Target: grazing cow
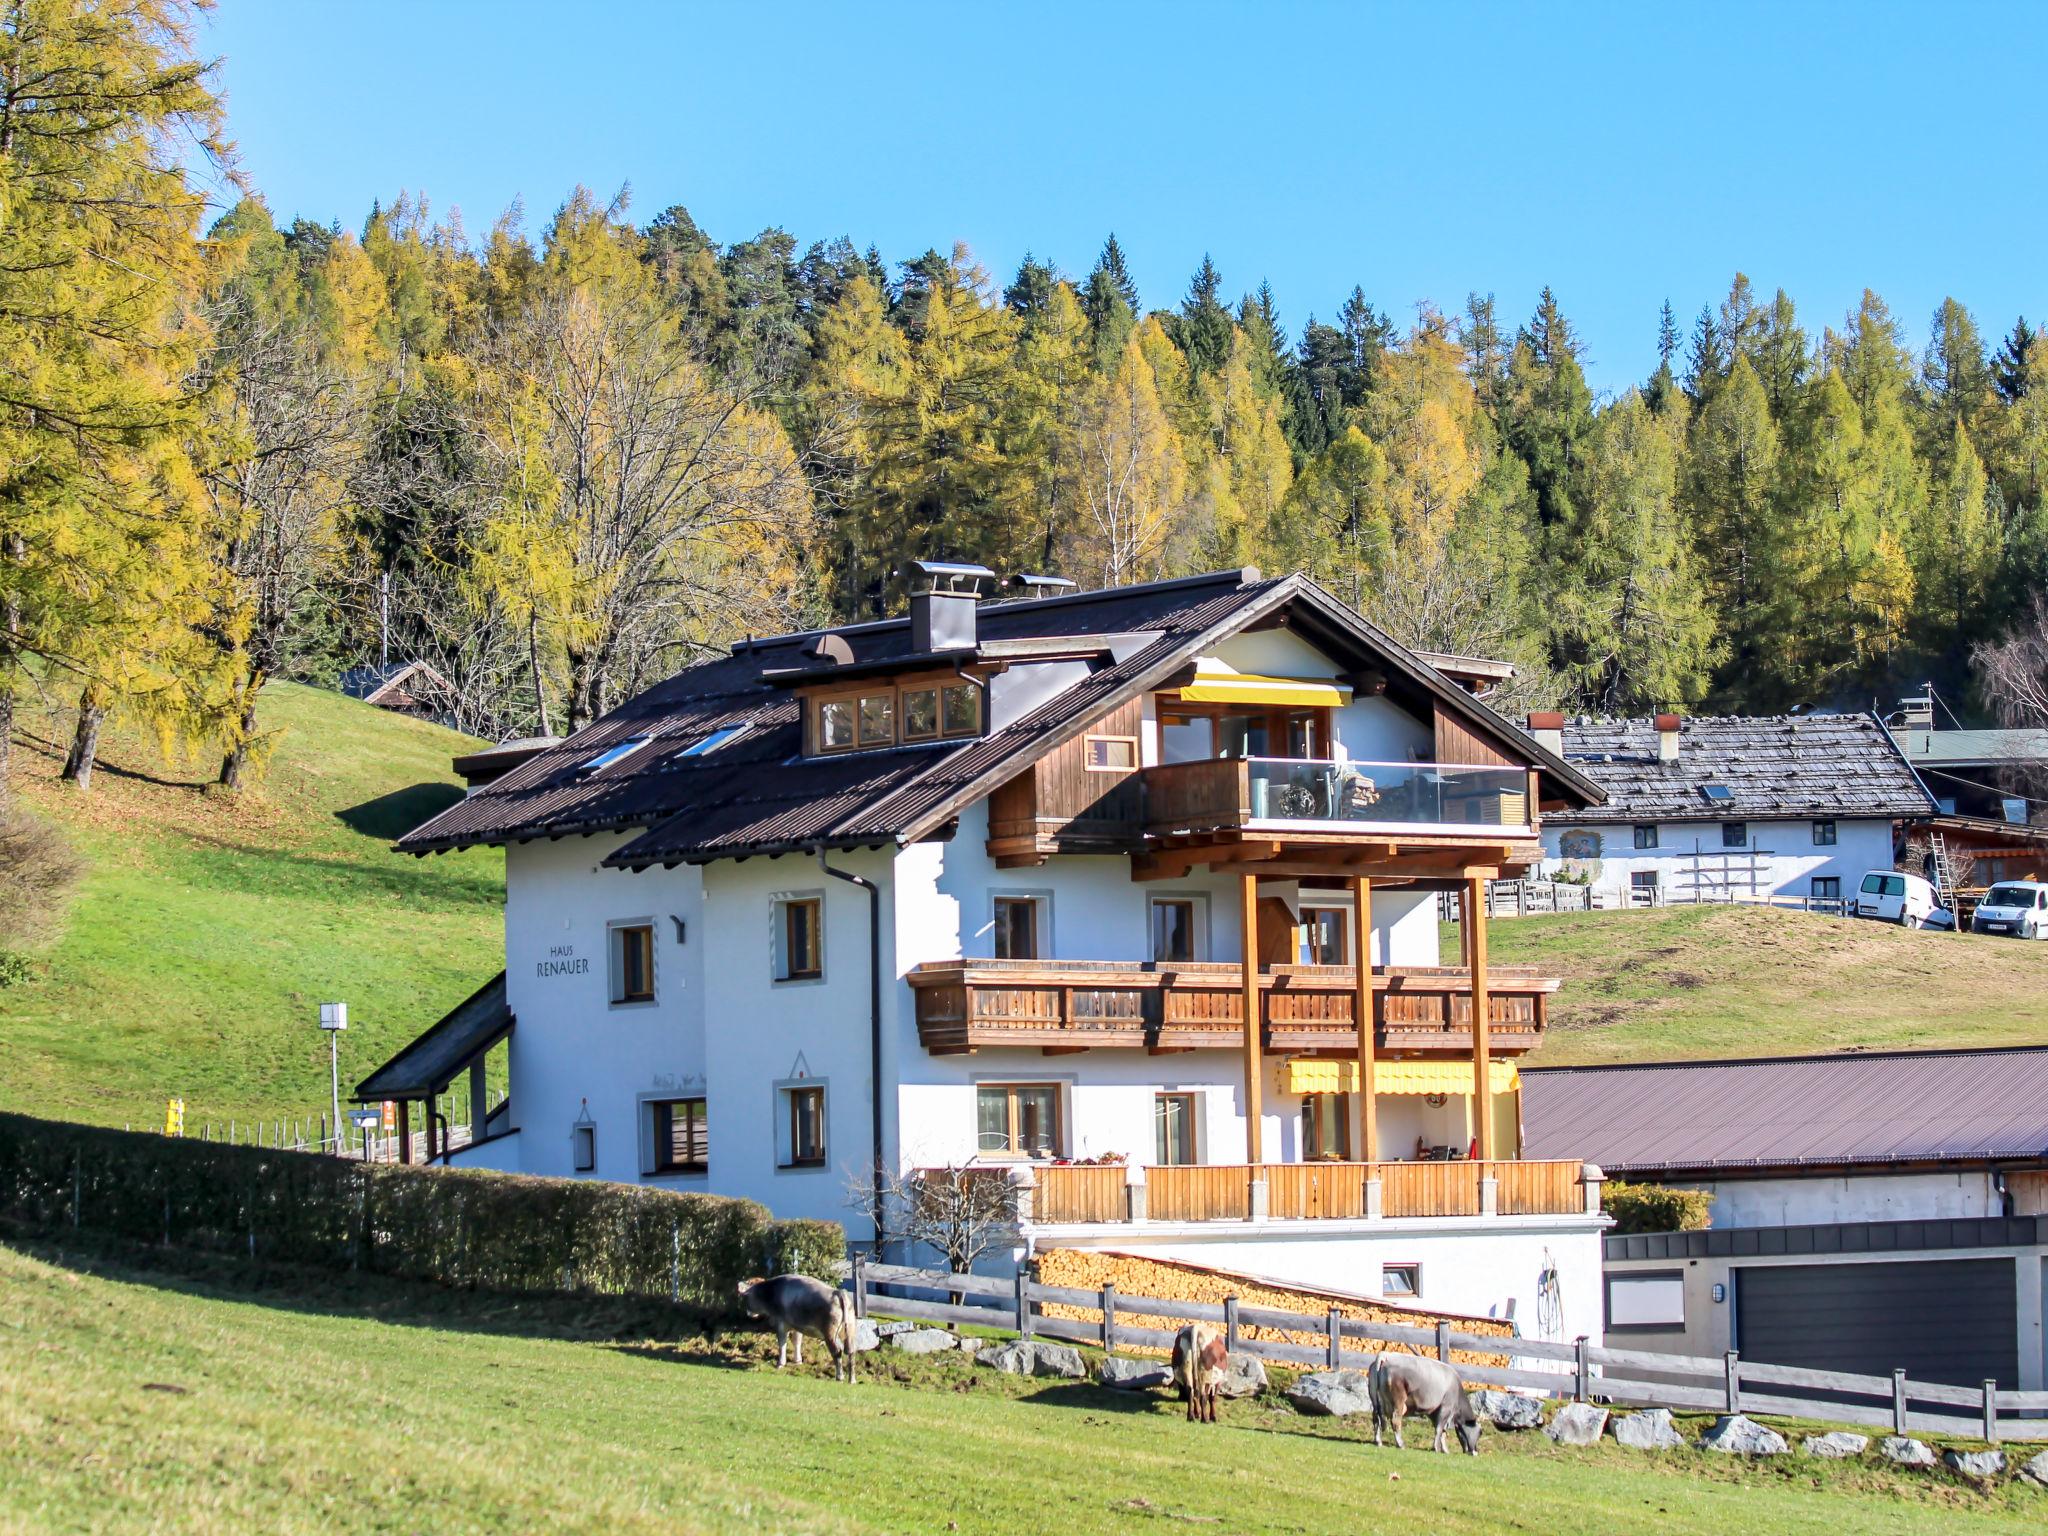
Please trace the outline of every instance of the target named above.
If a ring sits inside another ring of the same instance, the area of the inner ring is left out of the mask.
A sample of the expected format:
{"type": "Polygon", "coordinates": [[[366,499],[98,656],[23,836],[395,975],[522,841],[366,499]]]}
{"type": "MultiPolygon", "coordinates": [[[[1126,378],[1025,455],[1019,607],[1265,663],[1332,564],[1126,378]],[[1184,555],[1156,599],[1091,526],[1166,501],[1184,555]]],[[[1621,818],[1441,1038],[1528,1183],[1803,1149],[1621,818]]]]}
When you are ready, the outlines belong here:
{"type": "Polygon", "coordinates": [[[1188,1420],[1198,1422],[1216,1423],[1217,1400],[1228,1371],[1229,1359],[1224,1336],[1218,1328],[1202,1323],[1193,1323],[1183,1327],[1176,1336],[1172,1354],[1172,1380],[1188,1407],[1188,1420]]]}
{"type": "Polygon", "coordinates": [[[778,1338],[778,1371],[788,1364],[790,1338],[796,1338],[796,1363],[802,1365],[801,1337],[808,1334],[824,1342],[834,1362],[835,1378],[854,1382],[857,1328],[851,1295],[818,1280],[797,1274],[783,1274],[769,1278],[743,1281],[738,1290],[747,1312],[771,1323],[778,1338]]]}
{"type": "Polygon", "coordinates": [[[1477,1455],[1480,1428],[1478,1417],[1455,1370],[1447,1363],[1431,1358],[1383,1351],[1375,1357],[1369,1373],[1369,1389],[1373,1410],[1375,1446],[1382,1444],[1382,1426],[1391,1420],[1396,1446],[1406,1449],[1402,1435],[1403,1418],[1411,1411],[1430,1417],[1434,1424],[1433,1450],[1449,1454],[1448,1431],[1454,1423],[1464,1452],[1477,1455]]]}

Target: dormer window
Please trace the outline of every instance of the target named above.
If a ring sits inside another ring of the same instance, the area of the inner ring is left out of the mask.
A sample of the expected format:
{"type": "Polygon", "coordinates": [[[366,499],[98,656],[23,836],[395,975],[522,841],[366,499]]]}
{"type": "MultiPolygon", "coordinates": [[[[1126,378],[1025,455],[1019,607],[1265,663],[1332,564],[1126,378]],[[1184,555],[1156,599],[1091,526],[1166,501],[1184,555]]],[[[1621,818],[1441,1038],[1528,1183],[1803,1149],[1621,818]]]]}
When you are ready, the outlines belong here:
{"type": "Polygon", "coordinates": [[[811,751],[822,754],[978,736],[982,727],[981,687],[967,681],[942,683],[881,683],[813,699],[811,706],[811,751]]]}

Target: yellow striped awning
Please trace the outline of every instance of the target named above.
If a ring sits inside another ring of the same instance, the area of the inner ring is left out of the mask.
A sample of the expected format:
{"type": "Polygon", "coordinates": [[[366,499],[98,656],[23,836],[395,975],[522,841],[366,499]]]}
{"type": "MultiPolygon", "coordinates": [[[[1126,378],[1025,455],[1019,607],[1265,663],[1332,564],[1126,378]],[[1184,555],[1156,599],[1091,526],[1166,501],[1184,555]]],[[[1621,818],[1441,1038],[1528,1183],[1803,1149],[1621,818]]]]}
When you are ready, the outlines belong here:
{"type": "Polygon", "coordinates": [[[1350,702],[1352,687],[1325,679],[1301,679],[1237,673],[1206,673],[1198,670],[1195,680],[1180,689],[1180,699],[1190,702],[1302,707],[1342,707],[1350,702]]]}
{"type": "MultiPolygon", "coordinates": [[[[1374,1083],[1376,1094],[1470,1096],[1475,1082],[1471,1064],[1452,1061],[1400,1060],[1375,1062],[1374,1083]]],[[[1354,1093],[1358,1089],[1358,1063],[1349,1059],[1292,1059],[1281,1064],[1278,1091],[1288,1094],[1354,1093]]],[[[1519,1071],[1512,1061],[1489,1061],[1490,1087],[1496,1095],[1518,1090],[1519,1071]]]]}

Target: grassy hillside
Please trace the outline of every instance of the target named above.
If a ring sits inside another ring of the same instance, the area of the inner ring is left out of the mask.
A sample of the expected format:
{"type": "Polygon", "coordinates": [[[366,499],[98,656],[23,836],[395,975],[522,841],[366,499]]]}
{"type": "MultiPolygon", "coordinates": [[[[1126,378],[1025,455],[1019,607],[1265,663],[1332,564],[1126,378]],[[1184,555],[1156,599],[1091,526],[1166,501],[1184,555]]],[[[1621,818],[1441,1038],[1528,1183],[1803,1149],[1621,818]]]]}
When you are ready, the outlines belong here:
{"type": "Polygon", "coordinates": [[[38,958],[29,979],[0,989],[0,1108],[105,1123],[161,1124],[167,1098],[184,1097],[189,1131],[204,1121],[319,1113],[328,1101],[327,1043],[316,1026],[319,1001],[346,1000],[352,1025],[342,1040],[344,1088],[502,966],[502,854],[487,850],[418,861],[390,853],[388,841],[461,794],[449,762],[470,740],[321,690],[279,683],[264,691],[263,724],[276,734],[267,775],[235,798],[204,792],[213,762],[165,767],[153,741],[113,732],[88,797],[57,781],[58,741],[30,734],[15,752],[25,802],[65,828],[89,865],[61,941],[38,958]]]}
{"type": "Polygon", "coordinates": [[[1124,1532],[1145,1528],[1350,1535],[1367,1528],[1444,1533],[1772,1532],[1790,1535],[2037,1530],[2048,1494],[2011,1484],[1983,1494],[1942,1476],[1901,1477],[1872,1466],[1793,1458],[1755,1467],[1689,1450],[1650,1458],[1612,1446],[1562,1451],[1540,1436],[1488,1434],[1479,1458],[1373,1448],[1356,1421],[1308,1420],[1272,1403],[1229,1403],[1218,1427],[1189,1425],[1168,1398],[997,1376],[952,1356],[897,1364],[871,1355],[860,1386],[836,1384],[814,1354],[803,1373],[766,1370],[769,1342],[753,1334],[708,1344],[649,1335],[647,1319],[604,1315],[602,1302],[477,1297],[362,1278],[280,1273],[254,1281],[195,1261],[92,1259],[0,1244],[0,1500],[0,1531],[479,1532],[574,1529],[626,1532],[1124,1532]]]}
{"type": "MultiPolygon", "coordinates": [[[[1543,1065],[1833,1051],[2048,1043],[2048,943],[1925,931],[1785,910],[1737,906],[1569,914],[1494,921],[1488,932],[1495,962],[1543,966],[1566,979],[1553,1005],[1551,1034],[1534,1062],[1543,1065]]],[[[1445,954],[1456,954],[1454,929],[1445,937],[1445,954]]]]}

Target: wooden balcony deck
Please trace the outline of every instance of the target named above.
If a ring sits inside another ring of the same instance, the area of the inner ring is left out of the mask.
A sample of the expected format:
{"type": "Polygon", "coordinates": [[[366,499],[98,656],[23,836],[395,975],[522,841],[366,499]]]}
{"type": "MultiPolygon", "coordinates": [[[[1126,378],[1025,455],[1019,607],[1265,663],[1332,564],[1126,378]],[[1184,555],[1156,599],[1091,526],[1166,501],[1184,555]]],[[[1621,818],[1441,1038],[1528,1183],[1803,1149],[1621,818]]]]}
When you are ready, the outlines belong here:
{"type": "MultiPolygon", "coordinates": [[[[1573,1161],[1457,1161],[1449,1162],[1311,1163],[1152,1166],[1143,1170],[1146,1221],[1245,1221],[1251,1219],[1253,1180],[1265,1181],[1268,1220],[1362,1219],[1367,1216],[1367,1183],[1378,1180],[1382,1218],[1476,1217],[1482,1214],[1482,1180],[1495,1180],[1496,1215],[1572,1214],[1584,1211],[1583,1164],[1573,1161]]],[[[1120,1166],[1058,1165],[1037,1168],[1032,1220],[1045,1225],[1128,1221],[1130,1170],[1120,1166]]]]}
{"type": "MultiPolygon", "coordinates": [[[[964,1054],[983,1047],[1037,1047],[1053,1052],[1115,1047],[1166,1051],[1243,1046],[1244,1012],[1241,967],[1235,963],[1014,962],[975,959],[922,964],[910,973],[922,1046],[933,1055],[964,1054]]],[[[1372,975],[1377,1049],[1468,1053],[1472,1047],[1470,973],[1460,968],[1381,968],[1372,975]]],[[[1356,1051],[1355,978],[1350,967],[1277,966],[1258,978],[1265,1049],[1281,1052],[1356,1051]]],[[[1540,1043],[1549,999],[1560,981],[1525,968],[1489,967],[1488,1036],[1494,1055],[1516,1055],[1540,1043]]]]}

